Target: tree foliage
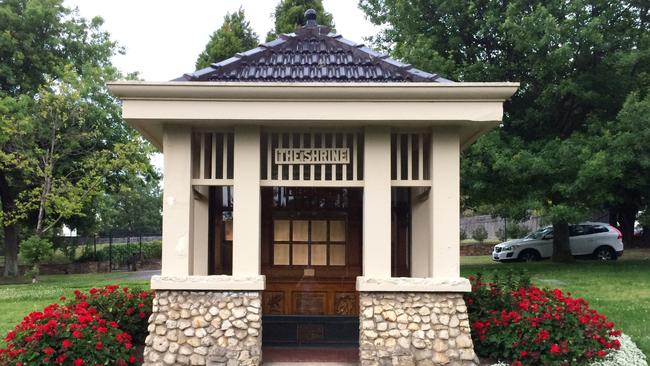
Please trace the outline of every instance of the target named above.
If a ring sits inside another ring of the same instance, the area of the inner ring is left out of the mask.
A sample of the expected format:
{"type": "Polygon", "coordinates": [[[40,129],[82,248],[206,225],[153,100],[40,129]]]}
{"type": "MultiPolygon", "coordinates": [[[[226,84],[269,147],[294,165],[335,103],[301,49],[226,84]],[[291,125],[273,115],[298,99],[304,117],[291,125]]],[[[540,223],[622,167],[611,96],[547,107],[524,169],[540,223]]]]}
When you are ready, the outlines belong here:
{"type": "Polygon", "coordinates": [[[231,57],[237,53],[251,49],[256,47],[259,43],[258,36],[253,30],[245,16],[244,10],[241,7],[237,12],[231,13],[227,13],[220,28],[213,33],[203,52],[199,56],[196,62],[196,68],[201,69],[209,66],[210,64],[224,60],[231,57]]]}
{"type": "Polygon", "coordinates": [[[318,24],[329,27],[334,31],[334,25],[331,13],[325,11],[321,0],[281,0],[275,9],[274,15],[275,19],[275,24],[274,29],[267,34],[266,42],[276,39],[280,34],[293,32],[298,28],[304,26],[306,22],[304,15],[308,9],[313,9],[317,11],[317,16],[316,20],[318,24]]]}
{"type": "Polygon", "coordinates": [[[96,18],[89,21],[63,6],[61,0],[9,0],[0,3],[0,107],[0,196],[2,204],[0,223],[4,229],[5,253],[5,275],[17,275],[17,244],[20,224],[26,236],[34,235],[41,237],[55,233],[62,225],[88,212],[87,208],[102,192],[109,192],[135,176],[142,176],[152,170],[148,158],[152,148],[122,122],[120,105],[106,90],[105,81],[117,79],[121,76],[110,63],[110,57],[120,50],[107,33],[101,30],[102,19],[96,18]]]}
{"type": "Polygon", "coordinates": [[[556,259],[569,259],[568,238],[568,223],[582,219],[589,211],[620,199],[610,183],[634,179],[645,172],[609,168],[613,154],[632,155],[628,146],[619,152],[608,150],[608,124],[616,119],[627,95],[632,91],[645,88],[650,80],[650,59],[648,25],[650,5],[646,2],[592,0],[531,2],[520,0],[505,2],[494,0],[485,1],[451,2],[440,0],[361,0],[359,4],[373,22],[388,25],[373,41],[396,57],[428,71],[437,72],[459,81],[521,81],[521,87],[514,97],[506,103],[503,125],[482,138],[464,154],[461,181],[466,204],[474,207],[487,204],[497,213],[516,218],[524,217],[532,209],[546,216],[555,226],[554,242],[556,259]]]}

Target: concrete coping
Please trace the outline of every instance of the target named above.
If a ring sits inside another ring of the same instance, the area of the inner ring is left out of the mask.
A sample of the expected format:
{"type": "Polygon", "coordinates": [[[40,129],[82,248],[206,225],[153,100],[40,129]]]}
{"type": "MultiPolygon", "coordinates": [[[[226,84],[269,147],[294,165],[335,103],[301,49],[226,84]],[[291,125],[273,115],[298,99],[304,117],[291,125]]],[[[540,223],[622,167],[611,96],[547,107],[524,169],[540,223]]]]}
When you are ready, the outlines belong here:
{"type": "Polygon", "coordinates": [[[212,290],[241,291],[261,291],[265,289],[265,275],[242,277],[237,277],[225,275],[197,276],[192,275],[190,276],[152,276],[151,281],[151,288],[157,290],[191,290],[208,291],[212,290]]]}
{"type": "Polygon", "coordinates": [[[356,289],[360,292],[471,292],[471,285],[468,279],[462,277],[450,278],[421,278],[401,277],[379,278],[370,278],[361,276],[357,278],[356,289]]]}

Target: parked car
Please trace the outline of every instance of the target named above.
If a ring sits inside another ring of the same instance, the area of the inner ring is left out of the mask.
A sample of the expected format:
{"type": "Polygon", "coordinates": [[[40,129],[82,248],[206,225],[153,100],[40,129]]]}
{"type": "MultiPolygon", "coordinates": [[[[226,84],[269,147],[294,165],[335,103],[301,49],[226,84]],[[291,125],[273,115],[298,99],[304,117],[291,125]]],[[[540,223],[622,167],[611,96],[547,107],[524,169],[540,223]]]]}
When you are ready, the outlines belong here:
{"type": "MultiPolygon", "coordinates": [[[[570,244],[572,254],[577,257],[590,257],[604,261],[617,259],[623,252],[622,234],[618,229],[606,223],[592,222],[586,222],[569,226],[570,244]]],[[[551,225],[538,230],[521,239],[510,240],[496,245],[491,256],[496,261],[520,260],[527,261],[533,261],[551,257],[553,253],[553,229],[551,225]]]]}

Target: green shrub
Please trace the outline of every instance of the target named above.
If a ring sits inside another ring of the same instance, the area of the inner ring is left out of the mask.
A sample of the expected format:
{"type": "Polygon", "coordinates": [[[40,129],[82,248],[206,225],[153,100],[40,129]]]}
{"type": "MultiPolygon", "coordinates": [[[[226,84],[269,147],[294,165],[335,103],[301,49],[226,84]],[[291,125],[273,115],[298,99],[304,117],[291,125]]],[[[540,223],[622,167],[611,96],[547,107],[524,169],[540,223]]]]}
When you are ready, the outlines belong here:
{"type": "Polygon", "coordinates": [[[475,228],[472,233],[472,238],[478,242],[482,244],[485,239],[487,239],[488,235],[487,231],[484,226],[483,227],[482,225],[475,228]]]}
{"type": "Polygon", "coordinates": [[[21,242],[20,247],[20,255],[32,268],[26,275],[35,280],[39,273],[39,265],[47,258],[51,257],[54,251],[52,243],[48,240],[34,235],[21,242]]]}

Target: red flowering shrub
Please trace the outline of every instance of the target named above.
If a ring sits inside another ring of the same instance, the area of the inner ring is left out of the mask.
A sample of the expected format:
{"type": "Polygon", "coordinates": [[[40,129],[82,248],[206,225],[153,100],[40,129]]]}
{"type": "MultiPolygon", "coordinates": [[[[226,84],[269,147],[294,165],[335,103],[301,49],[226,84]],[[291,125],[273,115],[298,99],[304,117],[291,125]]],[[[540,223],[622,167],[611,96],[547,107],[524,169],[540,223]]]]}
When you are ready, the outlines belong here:
{"type": "Polygon", "coordinates": [[[94,308],[90,307],[88,303],[81,301],[73,305],[61,306],[57,304],[48,305],[43,311],[32,312],[3,339],[7,343],[7,347],[0,350],[0,365],[13,365],[17,366],[38,365],[71,365],[75,366],[90,365],[126,365],[135,363],[134,349],[131,336],[121,330],[115,322],[102,319],[94,308]]]}
{"type": "Polygon", "coordinates": [[[473,292],[465,296],[471,324],[475,351],[481,356],[497,360],[510,360],[513,366],[532,365],[575,365],[588,364],[596,359],[605,357],[611,349],[620,349],[620,342],[610,337],[621,335],[619,330],[613,330],[614,324],[588,306],[587,302],[581,298],[574,298],[558,289],[551,290],[538,288],[531,285],[517,287],[517,281],[497,281],[485,283],[480,276],[476,278],[470,277],[473,292]]]}
{"type": "Polygon", "coordinates": [[[120,328],[132,336],[135,343],[139,344],[143,342],[147,334],[148,319],[151,314],[152,308],[153,291],[136,290],[116,285],[109,285],[99,289],[93,288],[86,293],[76,290],[74,291],[75,298],[70,300],[67,304],[76,304],[82,302],[86,302],[92,307],[97,310],[101,317],[107,320],[116,322],[120,328]]]}

